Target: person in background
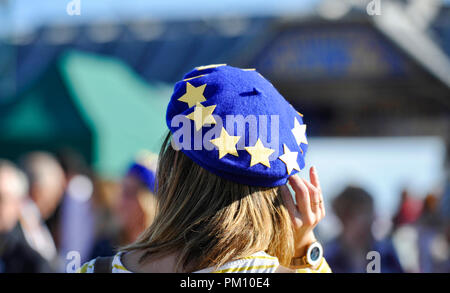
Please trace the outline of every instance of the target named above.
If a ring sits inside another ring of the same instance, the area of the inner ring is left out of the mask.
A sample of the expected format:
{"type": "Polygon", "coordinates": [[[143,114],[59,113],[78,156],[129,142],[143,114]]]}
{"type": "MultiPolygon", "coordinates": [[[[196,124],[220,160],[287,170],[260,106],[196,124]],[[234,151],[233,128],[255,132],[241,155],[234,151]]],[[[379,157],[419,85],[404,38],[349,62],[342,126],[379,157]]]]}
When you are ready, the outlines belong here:
{"type": "Polygon", "coordinates": [[[155,194],[155,186],[156,182],[155,177],[156,163],[157,159],[156,155],[146,151],[142,151],[134,162],[131,163],[122,181],[120,191],[119,197],[115,204],[114,211],[117,216],[119,221],[119,231],[116,237],[104,236],[98,241],[92,253],[92,257],[113,255],[116,247],[128,244],[134,242],[137,238],[153,221],[156,212],[157,200],[155,194]]]}
{"type": "Polygon", "coordinates": [[[35,249],[56,268],[61,265],[58,256],[59,234],[59,207],[63,196],[66,183],[63,170],[59,163],[53,155],[45,152],[36,151],[25,155],[20,161],[21,166],[28,178],[29,184],[29,198],[31,199],[26,201],[23,207],[21,221],[23,224],[25,234],[31,246],[35,249]]]}
{"type": "Polygon", "coordinates": [[[418,243],[418,237],[419,237],[416,225],[417,221],[421,215],[423,208],[423,200],[410,194],[412,193],[406,188],[401,191],[400,201],[397,210],[392,219],[393,225],[390,234],[394,247],[397,251],[400,263],[404,271],[410,273],[416,273],[420,272],[419,250],[418,243]]]}
{"type": "Polygon", "coordinates": [[[371,227],[375,217],[374,212],[374,205],[372,196],[366,191],[359,187],[349,186],[335,198],[332,205],[335,213],[342,224],[342,232],[338,237],[326,245],[325,255],[334,272],[341,273],[363,273],[367,271],[367,266],[369,262],[366,258],[369,251],[376,251],[380,254],[381,260],[380,272],[384,273],[404,272],[403,271],[393,246],[389,240],[381,241],[376,241],[373,236],[371,227]]]}
{"type": "Polygon", "coordinates": [[[65,187],[65,179],[63,169],[55,157],[49,153],[37,151],[28,154],[21,160],[23,169],[27,175],[30,183],[29,192],[31,198],[36,204],[40,212],[43,219],[48,220],[53,216],[62,199],[65,187]]]}
{"type": "Polygon", "coordinates": [[[448,268],[444,268],[448,263],[448,243],[446,238],[445,223],[445,216],[440,213],[441,206],[445,203],[437,194],[429,193],[424,200],[424,208],[422,213],[416,224],[418,236],[417,239],[419,257],[420,271],[426,273],[448,272],[448,268]]]}
{"type": "Polygon", "coordinates": [[[422,212],[423,206],[423,200],[411,196],[410,192],[406,188],[402,190],[401,195],[399,206],[397,211],[392,220],[393,224],[392,230],[396,231],[395,230],[404,225],[412,224],[417,221],[420,216],[422,212]]]}
{"type": "Polygon", "coordinates": [[[0,273],[21,273],[26,272],[30,273],[47,272],[53,272],[49,264],[39,253],[29,246],[25,238],[23,226],[19,222],[24,201],[27,196],[27,180],[25,175],[16,167],[8,161],[0,160],[0,273]]]}
{"type": "Polygon", "coordinates": [[[122,245],[134,242],[143,231],[152,223],[155,216],[157,200],[155,194],[155,165],[156,157],[148,153],[141,153],[138,157],[136,161],[132,163],[128,170],[127,175],[123,178],[120,200],[118,201],[117,210],[122,228],[122,245]]]}
{"type": "Polygon", "coordinates": [[[95,237],[95,223],[96,217],[93,202],[95,189],[94,178],[93,174],[82,156],[76,151],[68,149],[59,152],[57,157],[63,169],[67,183],[62,200],[60,210],[60,221],[58,235],[60,235],[59,246],[59,254],[61,260],[67,260],[67,256],[71,251],[75,251],[79,253],[81,262],[86,261],[89,257],[94,245],[95,237]]]}

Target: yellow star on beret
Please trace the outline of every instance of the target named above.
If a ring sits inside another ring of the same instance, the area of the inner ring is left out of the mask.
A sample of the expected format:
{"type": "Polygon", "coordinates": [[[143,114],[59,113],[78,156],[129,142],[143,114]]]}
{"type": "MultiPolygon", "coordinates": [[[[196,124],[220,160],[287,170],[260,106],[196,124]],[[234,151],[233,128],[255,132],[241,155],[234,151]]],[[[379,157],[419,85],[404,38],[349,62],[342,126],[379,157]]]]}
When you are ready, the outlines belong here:
{"type": "Polygon", "coordinates": [[[216,122],[213,116],[212,115],[213,112],[216,107],[216,105],[205,107],[201,104],[197,103],[196,107],[195,107],[193,112],[186,116],[188,118],[194,121],[195,126],[197,131],[201,129],[204,124],[216,124],[216,122]]]}
{"type": "Polygon", "coordinates": [[[219,160],[227,154],[230,154],[235,156],[238,157],[238,155],[236,147],[237,142],[240,140],[240,136],[230,136],[223,126],[219,137],[215,139],[210,140],[210,142],[216,146],[218,148],[219,152],[219,160]]]}
{"type": "Polygon", "coordinates": [[[296,118],[294,118],[294,128],[291,130],[295,138],[298,145],[300,146],[301,142],[302,143],[308,144],[306,136],[306,125],[304,124],[300,124],[296,118]]]}
{"type": "Polygon", "coordinates": [[[260,139],[258,139],[254,147],[244,147],[251,156],[251,158],[250,167],[251,167],[259,163],[264,165],[270,168],[269,156],[274,152],[274,150],[269,148],[264,147],[264,146],[260,139]]]}
{"type": "Polygon", "coordinates": [[[177,100],[187,103],[189,107],[192,107],[198,103],[206,101],[206,99],[203,94],[206,86],[206,84],[200,85],[202,86],[195,87],[188,82],[186,84],[186,93],[177,100]]]}
{"type": "Polygon", "coordinates": [[[291,152],[286,144],[283,144],[284,154],[280,156],[278,158],[286,164],[287,174],[289,174],[291,173],[293,169],[300,171],[300,168],[297,161],[298,153],[299,152],[291,152]]]}

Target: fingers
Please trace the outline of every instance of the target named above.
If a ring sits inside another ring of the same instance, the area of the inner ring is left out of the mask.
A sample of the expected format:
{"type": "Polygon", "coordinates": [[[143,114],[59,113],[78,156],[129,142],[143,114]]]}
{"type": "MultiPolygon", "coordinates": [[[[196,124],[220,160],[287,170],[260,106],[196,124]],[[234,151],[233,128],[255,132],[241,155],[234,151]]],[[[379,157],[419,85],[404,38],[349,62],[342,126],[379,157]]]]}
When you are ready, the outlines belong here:
{"type": "Polygon", "coordinates": [[[315,226],[319,221],[325,217],[325,209],[318,175],[314,166],[310,170],[310,182],[295,175],[290,177],[289,178],[289,182],[295,192],[295,196],[297,203],[296,208],[289,191],[286,186],[282,189],[286,203],[292,217],[296,212],[300,212],[300,217],[303,224],[307,226],[315,226]]]}
{"type": "Polygon", "coordinates": [[[321,218],[325,217],[325,208],[323,198],[322,190],[320,184],[319,177],[316,169],[314,165],[311,169],[310,167],[310,178],[311,182],[319,191],[319,197],[320,205],[319,205],[321,212],[321,218]]]}
{"type": "Polygon", "coordinates": [[[322,212],[320,206],[322,203],[320,192],[318,188],[317,188],[312,184],[306,180],[302,178],[303,183],[307,186],[310,196],[311,205],[311,209],[317,219],[321,219],[322,217],[322,212]]]}
{"type": "Polygon", "coordinates": [[[314,166],[310,168],[310,178],[311,182],[314,186],[320,190],[321,190],[319,179],[316,168],[314,166]]]}
{"type": "Polygon", "coordinates": [[[301,215],[303,221],[305,225],[312,225],[314,221],[314,216],[311,207],[310,197],[307,186],[305,184],[298,176],[294,175],[289,177],[289,182],[295,192],[295,196],[297,203],[297,207],[301,215]]]}

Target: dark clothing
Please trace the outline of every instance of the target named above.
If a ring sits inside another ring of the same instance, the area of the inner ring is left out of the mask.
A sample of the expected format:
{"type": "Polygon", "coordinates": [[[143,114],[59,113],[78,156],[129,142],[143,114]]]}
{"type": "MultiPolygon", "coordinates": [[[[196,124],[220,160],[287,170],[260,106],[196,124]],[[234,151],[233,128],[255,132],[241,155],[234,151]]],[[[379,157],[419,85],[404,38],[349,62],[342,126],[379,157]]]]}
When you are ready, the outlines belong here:
{"type": "Polygon", "coordinates": [[[0,234],[0,273],[45,273],[52,272],[51,268],[47,261],[37,252],[32,248],[28,244],[19,225],[18,225],[11,231],[4,234],[0,234]]]}
{"type": "MultiPolygon", "coordinates": [[[[350,260],[355,257],[352,252],[345,248],[343,246],[338,238],[325,245],[324,251],[326,260],[332,269],[334,273],[366,273],[367,267],[366,267],[370,260],[364,259],[357,262],[365,265],[357,265],[350,260]]],[[[391,242],[387,240],[383,241],[375,241],[367,252],[372,251],[377,251],[380,255],[380,269],[381,273],[402,273],[403,270],[398,259],[397,254],[391,242]]]]}
{"type": "Polygon", "coordinates": [[[92,259],[100,256],[101,257],[113,256],[116,252],[116,248],[115,250],[116,245],[114,245],[115,241],[110,238],[105,237],[98,240],[96,242],[91,253],[90,259],[92,259]]]}

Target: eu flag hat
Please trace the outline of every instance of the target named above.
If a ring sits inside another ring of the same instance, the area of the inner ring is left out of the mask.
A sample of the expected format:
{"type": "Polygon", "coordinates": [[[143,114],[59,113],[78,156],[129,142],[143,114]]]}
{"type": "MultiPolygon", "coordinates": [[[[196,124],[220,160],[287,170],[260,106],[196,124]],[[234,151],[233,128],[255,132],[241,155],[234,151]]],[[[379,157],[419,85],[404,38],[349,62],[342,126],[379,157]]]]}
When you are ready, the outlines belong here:
{"type": "Polygon", "coordinates": [[[167,108],[166,119],[167,125],[172,134],[172,147],[181,151],[203,168],[223,178],[239,183],[254,186],[272,187],[286,184],[288,177],[300,171],[305,165],[305,156],[308,145],[306,133],[306,126],[303,122],[303,115],[295,110],[275,88],[272,84],[254,69],[241,69],[223,64],[198,67],[186,74],[181,81],[177,82],[167,108]]]}

